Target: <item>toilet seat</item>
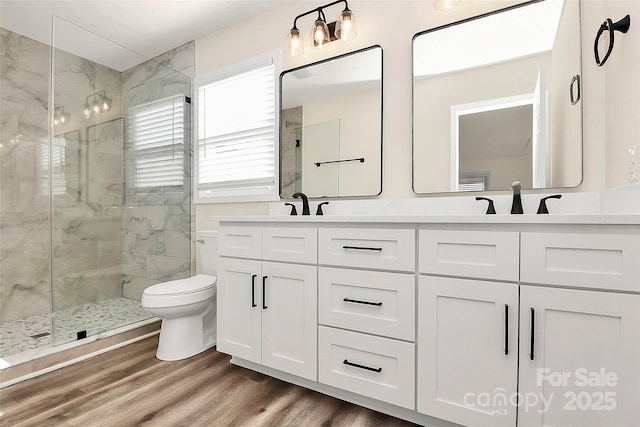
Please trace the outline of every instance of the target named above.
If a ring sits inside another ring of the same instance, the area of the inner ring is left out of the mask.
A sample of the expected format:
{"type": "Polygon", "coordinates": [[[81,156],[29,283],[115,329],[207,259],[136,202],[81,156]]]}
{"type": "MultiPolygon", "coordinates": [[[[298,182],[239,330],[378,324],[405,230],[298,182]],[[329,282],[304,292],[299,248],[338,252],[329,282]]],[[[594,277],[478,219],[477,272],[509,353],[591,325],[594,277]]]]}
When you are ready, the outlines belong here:
{"type": "Polygon", "coordinates": [[[144,290],[141,303],[143,307],[155,308],[180,306],[197,303],[212,298],[215,294],[216,276],[200,274],[190,278],[175,280],[157,284],[149,287],[144,290]]]}

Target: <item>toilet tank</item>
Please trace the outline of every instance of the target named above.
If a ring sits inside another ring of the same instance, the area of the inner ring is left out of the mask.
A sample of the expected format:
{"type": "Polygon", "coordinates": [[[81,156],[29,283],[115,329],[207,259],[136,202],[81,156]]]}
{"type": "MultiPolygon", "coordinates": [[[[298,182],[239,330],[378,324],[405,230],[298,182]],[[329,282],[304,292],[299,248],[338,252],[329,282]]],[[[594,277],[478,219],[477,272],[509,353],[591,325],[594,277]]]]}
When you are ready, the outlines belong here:
{"type": "Polygon", "coordinates": [[[200,259],[201,273],[209,275],[216,275],[217,271],[217,259],[218,255],[217,246],[217,231],[206,231],[204,230],[199,232],[198,241],[200,249],[200,259]]]}

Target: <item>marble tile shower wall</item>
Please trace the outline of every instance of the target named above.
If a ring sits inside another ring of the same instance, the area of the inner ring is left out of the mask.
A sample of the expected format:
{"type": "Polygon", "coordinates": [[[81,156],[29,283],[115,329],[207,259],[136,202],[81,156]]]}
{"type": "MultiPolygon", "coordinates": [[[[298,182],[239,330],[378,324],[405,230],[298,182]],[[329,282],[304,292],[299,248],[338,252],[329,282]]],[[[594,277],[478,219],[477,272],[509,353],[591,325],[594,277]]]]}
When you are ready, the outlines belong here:
{"type": "MultiPolygon", "coordinates": [[[[182,191],[162,188],[142,193],[134,188],[125,189],[124,207],[122,219],[122,231],[123,291],[125,297],[139,299],[146,287],[164,281],[190,277],[195,271],[195,262],[191,255],[195,253],[195,212],[191,204],[191,167],[192,151],[190,143],[191,128],[191,118],[189,114],[185,122],[186,138],[184,187],[182,191]]],[[[190,42],[122,73],[122,102],[125,109],[179,94],[191,94],[191,82],[195,69],[195,42],[190,42]]],[[[125,147],[125,162],[130,162],[129,147],[125,147]]],[[[126,164],[125,174],[131,170],[131,165],[126,164]]]]}
{"type": "Polygon", "coordinates": [[[282,139],[281,164],[288,166],[281,169],[281,173],[282,187],[281,194],[287,197],[298,191],[302,191],[301,186],[301,166],[299,163],[301,156],[297,154],[301,150],[297,141],[299,132],[302,127],[302,121],[303,114],[302,107],[294,107],[282,111],[282,116],[281,139],[282,139]]]}
{"type": "Polygon", "coordinates": [[[0,236],[0,321],[13,320],[50,311],[49,212],[48,192],[42,190],[48,188],[48,178],[42,175],[39,161],[42,151],[48,145],[47,112],[49,77],[49,47],[0,27],[0,236]]]}
{"type": "MultiPolygon", "coordinates": [[[[122,112],[119,94],[121,90],[120,72],[61,50],[55,50],[53,60],[55,105],[64,107],[71,117],[69,124],[55,126],[54,135],[63,135],[65,142],[63,150],[64,165],[58,169],[56,154],[52,155],[54,184],[52,198],[52,276],[53,310],[57,311],[84,304],[122,297],[121,244],[120,224],[122,213],[123,176],[123,129],[122,112]],[[83,113],[86,96],[103,89],[113,101],[112,108],[107,112],[87,119],[83,113]]],[[[57,137],[54,141],[53,149],[57,150],[57,137]]]]}
{"type": "MultiPolygon", "coordinates": [[[[43,166],[48,140],[47,119],[50,47],[0,27],[2,61],[0,74],[0,321],[13,320],[50,312],[53,289],[54,310],[123,296],[139,298],[145,286],[165,280],[189,276],[196,268],[191,256],[195,239],[189,187],[181,195],[158,192],[133,200],[128,195],[125,183],[123,143],[126,139],[126,128],[122,113],[128,107],[180,93],[191,93],[190,78],[194,69],[194,44],[190,43],[122,73],[60,51],[55,52],[55,104],[64,106],[72,118],[68,124],[55,130],[55,135],[65,135],[64,165],[54,169],[54,189],[50,235],[48,172],[43,166]],[[82,113],[86,95],[103,89],[115,103],[110,112],[87,122],[82,113]],[[50,282],[50,244],[53,245],[53,288],[50,282]],[[179,71],[183,76],[169,70],[167,66],[179,71]]],[[[187,168],[185,181],[190,184],[191,171],[187,168]]],[[[186,165],[190,165],[191,153],[188,149],[186,165]]],[[[188,120],[187,136],[192,128],[188,120]]]]}

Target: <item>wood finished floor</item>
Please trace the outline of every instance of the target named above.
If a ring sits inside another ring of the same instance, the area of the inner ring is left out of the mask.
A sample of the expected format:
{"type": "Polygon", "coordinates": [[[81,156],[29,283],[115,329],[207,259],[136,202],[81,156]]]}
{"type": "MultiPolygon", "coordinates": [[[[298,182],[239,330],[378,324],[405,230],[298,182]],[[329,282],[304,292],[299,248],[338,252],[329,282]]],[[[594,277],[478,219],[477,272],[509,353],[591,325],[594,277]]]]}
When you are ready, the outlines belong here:
{"type": "Polygon", "coordinates": [[[162,362],[155,358],[157,335],[88,360],[5,388],[0,391],[0,426],[172,426],[364,426],[407,427],[413,424],[382,414],[230,364],[229,357],[213,349],[188,359],[175,362],[162,362]]]}

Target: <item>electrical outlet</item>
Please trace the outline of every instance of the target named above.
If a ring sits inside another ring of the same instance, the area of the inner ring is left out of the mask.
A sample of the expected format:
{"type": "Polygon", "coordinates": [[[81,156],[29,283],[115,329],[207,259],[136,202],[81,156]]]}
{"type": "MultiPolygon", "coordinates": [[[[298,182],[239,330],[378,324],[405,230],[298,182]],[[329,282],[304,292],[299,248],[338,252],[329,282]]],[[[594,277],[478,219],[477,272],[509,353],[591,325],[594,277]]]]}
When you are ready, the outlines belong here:
{"type": "Polygon", "coordinates": [[[627,163],[628,179],[629,182],[634,182],[639,180],[640,176],[640,169],[638,159],[638,147],[635,146],[628,149],[627,163]]]}

